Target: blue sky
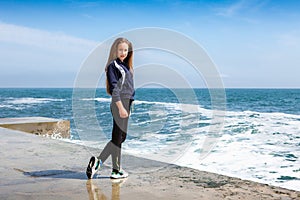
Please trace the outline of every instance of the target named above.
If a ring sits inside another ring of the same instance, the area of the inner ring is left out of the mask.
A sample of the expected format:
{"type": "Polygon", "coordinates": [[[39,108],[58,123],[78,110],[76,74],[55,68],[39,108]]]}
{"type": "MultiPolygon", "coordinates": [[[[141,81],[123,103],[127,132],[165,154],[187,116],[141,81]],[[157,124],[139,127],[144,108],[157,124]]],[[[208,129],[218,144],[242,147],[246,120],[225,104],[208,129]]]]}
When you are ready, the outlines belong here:
{"type": "MultiPolygon", "coordinates": [[[[0,5],[0,87],[72,87],[81,64],[91,51],[101,42],[121,32],[136,28],[151,27],[166,28],[177,31],[193,39],[204,48],[216,65],[223,79],[225,87],[246,88],[300,88],[300,58],[300,0],[276,0],[270,1],[266,0],[208,1],[204,0],[196,1],[75,1],[70,0],[62,1],[17,1],[1,0],[0,5]]],[[[195,87],[202,86],[195,83],[195,87]]]]}

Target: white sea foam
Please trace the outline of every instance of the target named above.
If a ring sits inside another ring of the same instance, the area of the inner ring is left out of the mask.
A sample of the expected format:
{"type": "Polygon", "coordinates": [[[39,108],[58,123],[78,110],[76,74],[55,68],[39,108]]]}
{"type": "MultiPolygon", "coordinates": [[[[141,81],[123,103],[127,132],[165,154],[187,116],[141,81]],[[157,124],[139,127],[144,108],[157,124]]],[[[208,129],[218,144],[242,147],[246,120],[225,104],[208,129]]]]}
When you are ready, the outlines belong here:
{"type": "Polygon", "coordinates": [[[43,98],[33,98],[29,97],[27,98],[15,98],[6,100],[6,103],[11,104],[38,104],[51,102],[56,101],[65,101],[65,99],[59,99],[43,98]]]}
{"type": "MultiPolygon", "coordinates": [[[[201,153],[203,149],[203,143],[209,130],[209,126],[199,127],[192,126],[198,123],[209,124],[212,111],[201,108],[197,108],[193,104],[190,109],[184,110],[180,110],[186,114],[181,118],[178,116],[172,118],[170,124],[178,123],[181,120],[185,121],[184,126],[180,126],[181,130],[173,132],[179,135],[182,130],[193,136],[192,142],[190,146],[185,146],[178,141],[169,147],[161,144],[166,141],[168,137],[172,138],[176,137],[167,134],[158,139],[154,133],[142,133],[148,135],[136,139],[139,140],[142,138],[143,142],[131,141],[134,145],[124,145],[124,149],[128,152],[138,156],[149,158],[154,158],[161,161],[169,161],[180,165],[222,174],[274,185],[291,189],[299,190],[300,186],[300,116],[298,115],[279,113],[264,113],[249,111],[238,112],[230,111],[226,112],[226,116],[223,130],[219,135],[216,145],[205,159],[201,159],[201,153]],[[198,121],[193,115],[200,111],[204,119],[198,121]],[[171,148],[175,156],[168,160],[166,155],[171,148]],[[182,158],[176,159],[181,150],[182,158]],[[175,146],[183,146],[174,150],[175,146]]],[[[181,108],[176,105],[172,108],[181,108]]],[[[163,105],[163,103],[158,104],[163,105]]]]}
{"type": "Polygon", "coordinates": [[[269,184],[297,190],[300,188],[300,134],[300,116],[280,113],[262,113],[246,111],[244,112],[227,112],[227,117],[225,121],[224,129],[213,151],[204,159],[200,159],[201,145],[203,138],[194,137],[194,141],[192,146],[188,150],[176,163],[177,164],[194,168],[241,178],[269,184]],[[288,178],[297,180],[285,180],[284,176],[288,178]]]}
{"type": "Polygon", "coordinates": [[[87,101],[91,101],[106,102],[111,102],[111,98],[84,98],[80,100],[87,101]]]}
{"type": "Polygon", "coordinates": [[[13,108],[13,105],[0,105],[0,108],[13,108]]]}

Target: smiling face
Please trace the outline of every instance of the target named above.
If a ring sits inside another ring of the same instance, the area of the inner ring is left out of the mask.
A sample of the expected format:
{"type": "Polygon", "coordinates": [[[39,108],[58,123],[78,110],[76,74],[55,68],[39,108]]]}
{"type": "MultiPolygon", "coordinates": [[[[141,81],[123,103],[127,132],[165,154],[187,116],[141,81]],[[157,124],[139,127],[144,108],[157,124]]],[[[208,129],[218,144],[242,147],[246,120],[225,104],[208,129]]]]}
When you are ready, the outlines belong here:
{"type": "Polygon", "coordinates": [[[117,50],[117,57],[123,62],[126,57],[127,57],[128,53],[128,49],[129,47],[127,43],[123,42],[119,44],[117,50]]]}

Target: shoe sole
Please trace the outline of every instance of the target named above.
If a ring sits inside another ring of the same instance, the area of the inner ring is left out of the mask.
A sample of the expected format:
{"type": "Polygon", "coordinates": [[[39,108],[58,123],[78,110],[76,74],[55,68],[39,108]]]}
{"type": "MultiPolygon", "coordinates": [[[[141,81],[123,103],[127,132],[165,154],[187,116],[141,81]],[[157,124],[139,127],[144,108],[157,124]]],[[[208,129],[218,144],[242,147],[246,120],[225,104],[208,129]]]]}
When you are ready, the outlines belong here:
{"type": "Polygon", "coordinates": [[[128,174],[127,176],[121,177],[116,177],[110,176],[110,179],[114,179],[115,180],[120,179],[124,179],[128,177],[128,174]]]}
{"type": "Polygon", "coordinates": [[[128,178],[126,177],[110,177],[110,179],[115,180],[128,178]]]}
{"type": "Polygon", "coordinates": [[[121,186],[124,182],[125,184],[125,182],[127,179],[128,178],[116,179],[111,179],[113,178],[110,179],[113,184],[117,184],[121,186]]]}
{"type": "Polygon", "coordinates": [[[91,180],[92,176],[93,172],[92,174],[92,168],[94,165],[96,160],[94,156],[92,157],[91,157],[88,165],[86,170],[86,174],[89,180],[90,178],[91,180]]]}

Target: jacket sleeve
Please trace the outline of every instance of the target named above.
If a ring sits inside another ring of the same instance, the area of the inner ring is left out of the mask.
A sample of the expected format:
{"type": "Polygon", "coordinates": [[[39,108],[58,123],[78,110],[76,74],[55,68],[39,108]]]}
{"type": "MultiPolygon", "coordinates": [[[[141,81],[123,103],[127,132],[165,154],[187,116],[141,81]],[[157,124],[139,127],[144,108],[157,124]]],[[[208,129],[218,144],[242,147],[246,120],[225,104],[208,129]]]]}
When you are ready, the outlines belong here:
{"type": "Polygon", "coordinates": [[[110,89],[110,91],[112,98],[112,102],[114,103],[121,100],[120,95],[120,91],[118,71],[117,70],[113,63],[109,65],[107,69],[107,73],[106,73],[110,89]]]}

